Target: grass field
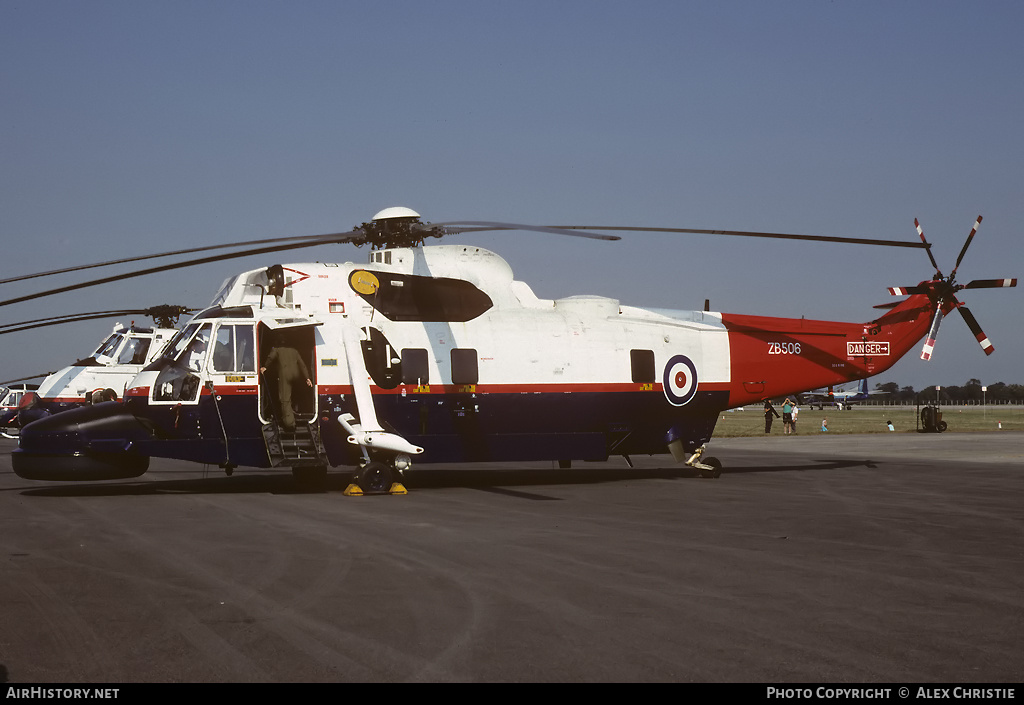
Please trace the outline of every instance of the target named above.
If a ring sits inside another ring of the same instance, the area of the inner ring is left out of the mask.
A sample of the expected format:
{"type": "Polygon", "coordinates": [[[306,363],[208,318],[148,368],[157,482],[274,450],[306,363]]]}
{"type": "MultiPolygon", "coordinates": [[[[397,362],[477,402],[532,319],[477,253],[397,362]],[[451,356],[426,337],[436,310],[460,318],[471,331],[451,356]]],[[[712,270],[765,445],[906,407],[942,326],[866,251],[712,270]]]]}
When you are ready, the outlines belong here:
{"type": "MultiPolygon", "coordinates": [[[[821,434],[821,419],[827,419],[828,433],[852,434],[857,433],[889,433],[887,423],[891,421],[896,432],[916,432],[919,425],[915,423],[915,406],[856,406],[848,410],[829,409],[822,411],[801,408],[796,429],[798,434],[821,434]]],[[[956,407],[942,406],[940,410],[950,432],[993,431],[1004,430],[1024,430],[1024,406],[956,407]]],[[[719,438],[764,435],[764,413],[761,407],[748,406],[744,408],[722,413],[713,434],[719,438]]],[[[782,435],[785,431],[780,417],[773,420],[772,435],[782,435]]]]}

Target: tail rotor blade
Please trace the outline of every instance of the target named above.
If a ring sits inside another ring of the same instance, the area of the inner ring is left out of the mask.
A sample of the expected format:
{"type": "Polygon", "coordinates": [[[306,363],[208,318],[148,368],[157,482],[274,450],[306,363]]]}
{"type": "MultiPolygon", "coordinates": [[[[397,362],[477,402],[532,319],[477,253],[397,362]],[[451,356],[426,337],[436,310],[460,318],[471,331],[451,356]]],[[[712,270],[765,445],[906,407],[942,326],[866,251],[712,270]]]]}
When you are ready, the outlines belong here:
{"type": "Polygon", "coordinates": [[[995,348],[981,328],[976,319],[969,309],[958,302],[957,308],[964,320],[986,355],[991,355],[995,348]]]}
{"type": "Polygon", "coordinates": [[[955,274],[961,262],[979,227],[983,217],[979,215],[960,252],[953,270],[950,276],[951,280],[955,278],[955,274]]]}
{"type": "Polygon", "coordinates": [[[942,307],[942,300],[940,299],[937,304],[936,309],[933,315],[932,322],[923,347],[921,355],[921,360],[929,361],[933,353],[939,327],[943,318],[942,307]]]}
{"type": "Polygon", "coordinates": [[[889,287],[888,292],[894,296],[901,296],[917,294],[927,293],[928,289],[918,286],[912,286],[910,287],[889,287]]]}
{"type": "Polygon", "coordinates": [[[1017,284],[1017,278],[1010,278],[1008,279],[973,280],[960,288],[964,289],[994,288],[1015,287],[1017,284]]]}
{"type": "Polygon", "coordinates": [[[924,235],[923,230],[917,218],[914,219],[915,226],[921,240],[927,247],[926,252],[936,273],[936,278],[942,278],[941,272],[931,251],[931,246],[926,239],[924,235]]]}

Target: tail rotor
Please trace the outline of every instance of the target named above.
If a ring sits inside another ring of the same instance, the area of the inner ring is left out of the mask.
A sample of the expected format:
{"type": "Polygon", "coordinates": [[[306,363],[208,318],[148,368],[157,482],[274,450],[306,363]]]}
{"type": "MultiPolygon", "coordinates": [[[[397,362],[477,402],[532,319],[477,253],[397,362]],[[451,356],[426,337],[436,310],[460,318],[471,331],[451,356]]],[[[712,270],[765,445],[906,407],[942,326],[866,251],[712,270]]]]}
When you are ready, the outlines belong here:
{"type": "Polygon", "coordinates": [[[935,271],[933,278],[916,286],[888,288],[891,295],[927,294],[935,306],[930,327],[921,352],[921,360],[930,360],[934,351],[938,330],[945,313],[953,308],[957,310],[987,356],[995,350],[991,342],[972,313],[956,296],[959,291],[969,289],[1016,287],[1017,278],[974,280],[966,284],[956,284],[956,274],[968,248],[976,235],[982,219],[979,214],[957,258],[953,269],[948,277],[944,277],[931,251],[931,246],[926,239],[922,228],[918,220],[914,221],[920,239],[926,246],[926,252],[935,271]]]}

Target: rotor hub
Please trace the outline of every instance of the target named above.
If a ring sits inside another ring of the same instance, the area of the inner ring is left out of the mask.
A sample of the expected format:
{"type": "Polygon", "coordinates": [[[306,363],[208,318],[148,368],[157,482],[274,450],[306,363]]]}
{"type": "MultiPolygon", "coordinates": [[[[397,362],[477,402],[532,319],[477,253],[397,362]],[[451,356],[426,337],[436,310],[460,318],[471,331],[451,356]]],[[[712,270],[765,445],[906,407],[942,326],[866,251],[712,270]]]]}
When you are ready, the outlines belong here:
{"type": "Polygon", "coordinates": [[[411,209],[399,206],[386,208],[376,213],[370,222],[361,224],[358,229],[363,231],[365,239],[361,242],[356,242],[357,246],[363,244],[369,243],[372,249],[385,249],[417,246],[422,244],[426,237],[442,237],[445,233],[443,228],[422,223],[419,214],[411,209]]]}
{"type": "Polygon", "coordinates": [[[383,209],[375,214],[372,219],[374,221],[380,221],[398,218],[413,218],[417,219],[421,217],[420,214],[411,209],[405,207],[397,206],[383,209]]]}

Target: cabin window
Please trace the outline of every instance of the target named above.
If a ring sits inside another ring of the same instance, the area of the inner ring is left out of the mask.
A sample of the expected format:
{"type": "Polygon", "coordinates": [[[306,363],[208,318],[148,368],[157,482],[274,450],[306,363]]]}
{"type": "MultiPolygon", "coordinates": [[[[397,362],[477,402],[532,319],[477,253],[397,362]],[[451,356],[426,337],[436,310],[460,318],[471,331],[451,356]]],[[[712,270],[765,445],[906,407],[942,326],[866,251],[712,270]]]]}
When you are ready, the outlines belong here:
{"type": "Polygon", "coordinates": [[[656,377],[654,352],[650,350],[634,349],[630,351],[631,373],[633,383],[650,383],[655,381],[656,377]]]}
{"type": "Polygon", "coordinates": [[[451,353],[452,383],[458,385],[473,385],[478,383],[479,376],[477,351],[474,349],[453,348],[451,353]]]}
{"type": "Polygon", "coordinates": [[[421,386],[429,383],[428,353],[426,349],[415,349],[405,348],[401,350],[402,366],[402,383],[407,384],[421,386]]]}

